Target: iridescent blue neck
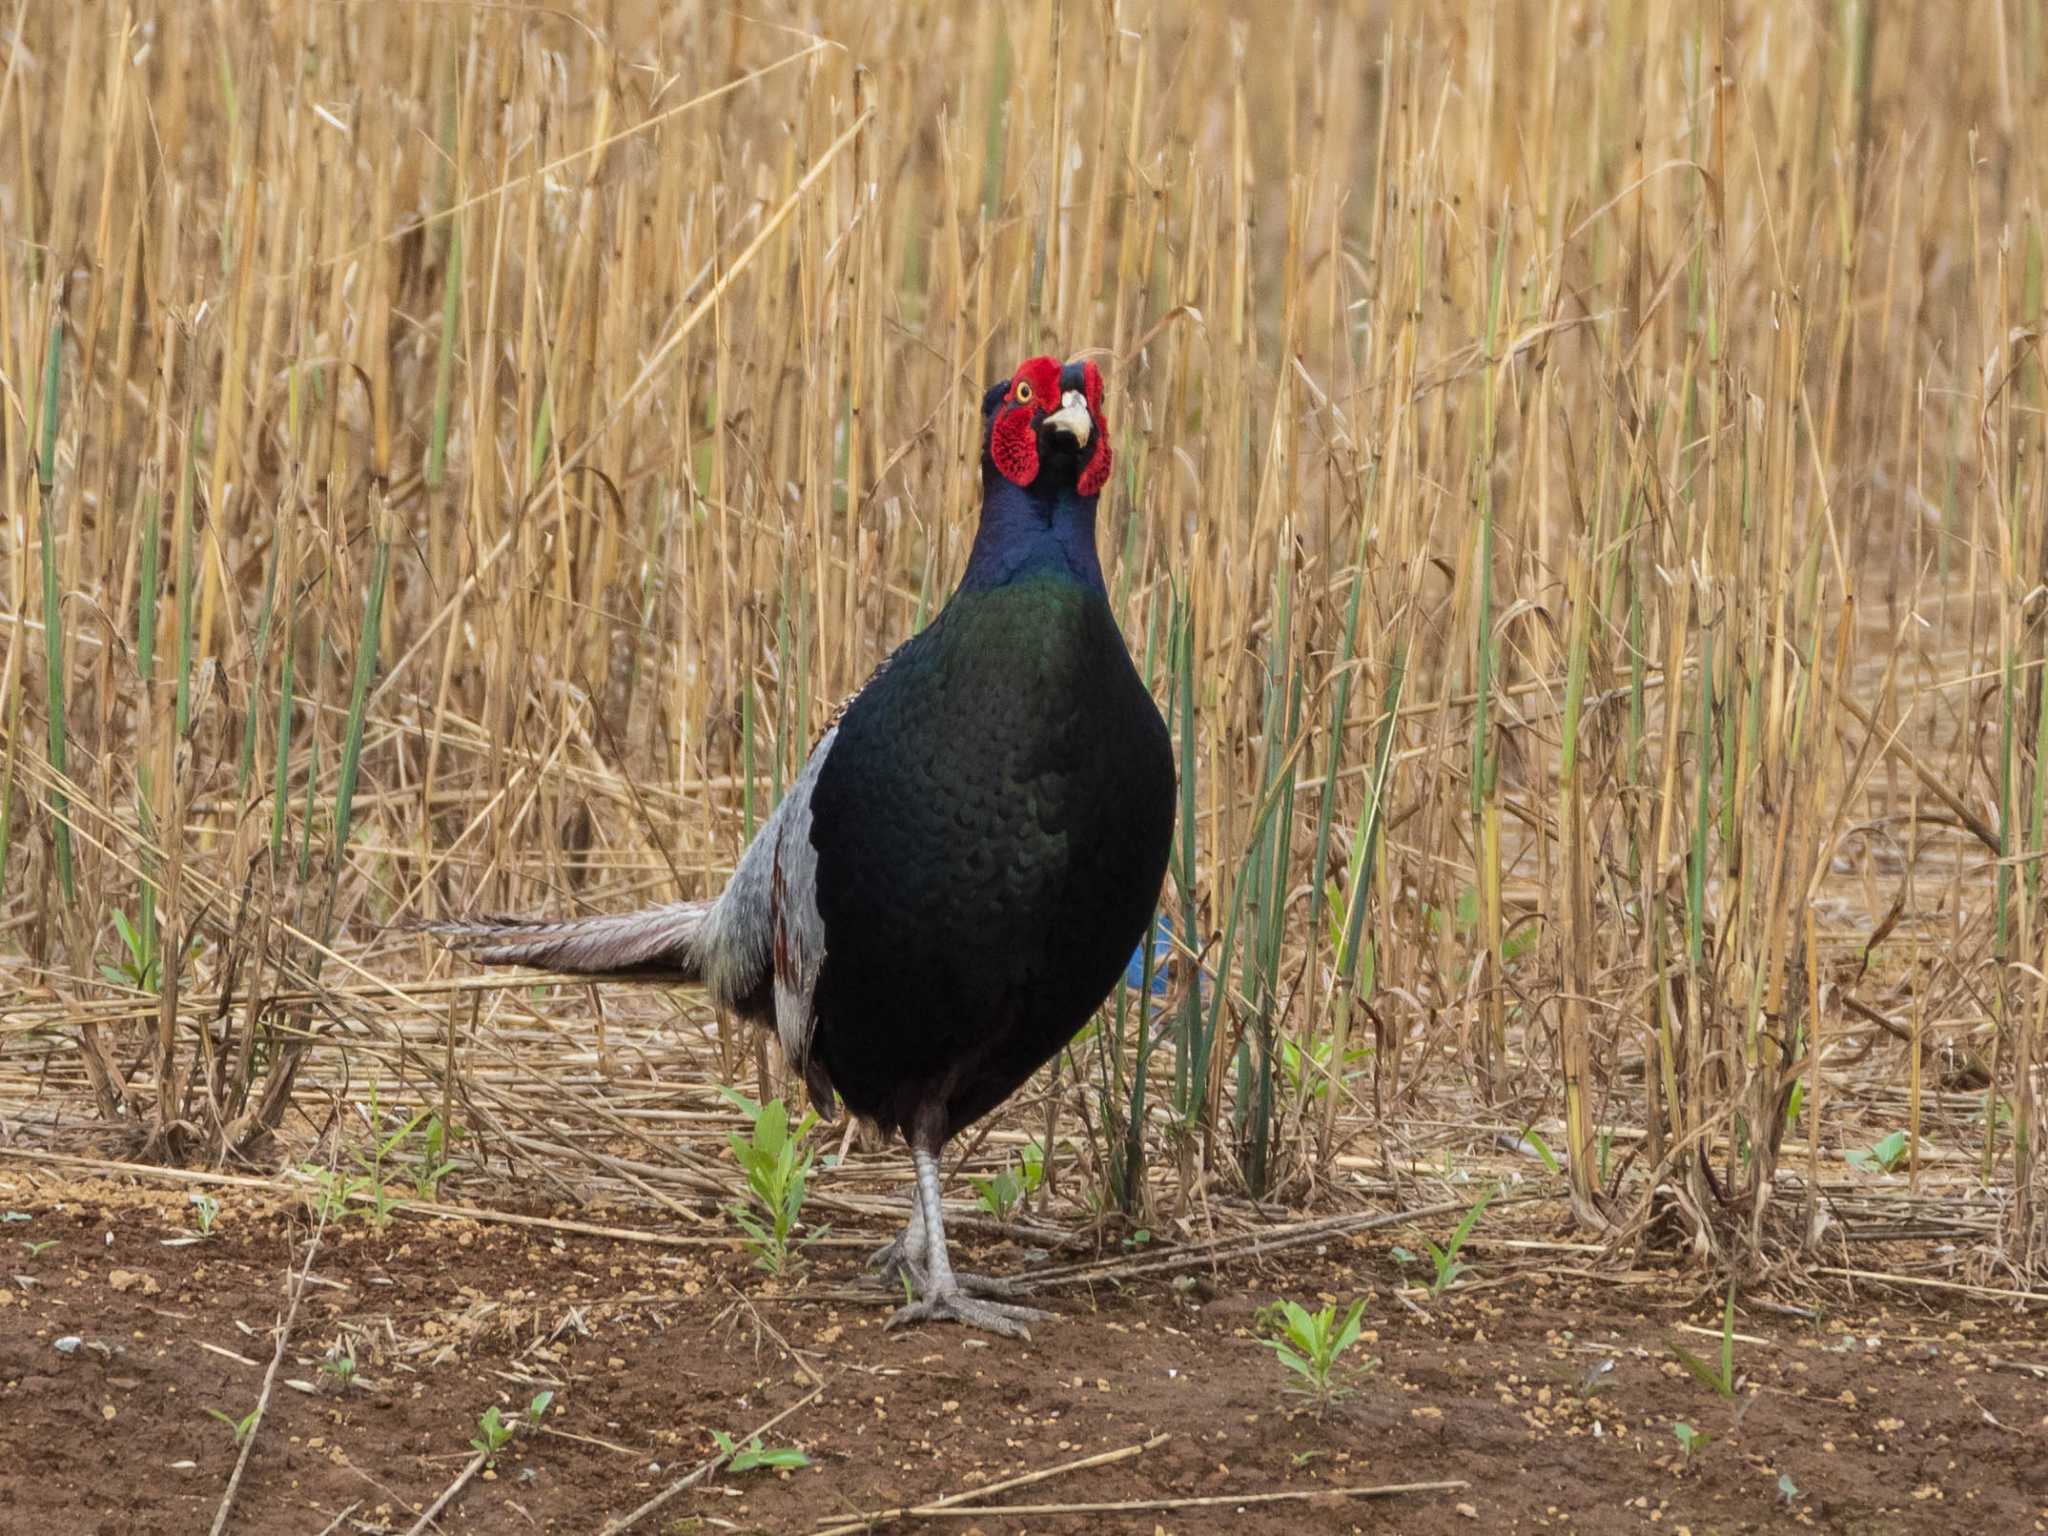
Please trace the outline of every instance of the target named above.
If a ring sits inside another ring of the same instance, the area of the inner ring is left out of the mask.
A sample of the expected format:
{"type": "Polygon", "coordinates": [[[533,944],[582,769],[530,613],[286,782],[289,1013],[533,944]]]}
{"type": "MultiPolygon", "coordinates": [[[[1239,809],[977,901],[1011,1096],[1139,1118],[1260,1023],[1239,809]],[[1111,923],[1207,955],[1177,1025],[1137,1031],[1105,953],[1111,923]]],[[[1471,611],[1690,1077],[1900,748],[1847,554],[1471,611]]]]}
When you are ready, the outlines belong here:
{"type": "Polygon", "coordinates": [[[1098,496],[1082,496],[1070,483],[1056,490],[1017,486],[983,461],[984,502],[979,526],[959,590],[985,591],[1029,575],[1063,576],[1098,591],[1105,587],[1096,547],[1095,524],[1098,496]]]}

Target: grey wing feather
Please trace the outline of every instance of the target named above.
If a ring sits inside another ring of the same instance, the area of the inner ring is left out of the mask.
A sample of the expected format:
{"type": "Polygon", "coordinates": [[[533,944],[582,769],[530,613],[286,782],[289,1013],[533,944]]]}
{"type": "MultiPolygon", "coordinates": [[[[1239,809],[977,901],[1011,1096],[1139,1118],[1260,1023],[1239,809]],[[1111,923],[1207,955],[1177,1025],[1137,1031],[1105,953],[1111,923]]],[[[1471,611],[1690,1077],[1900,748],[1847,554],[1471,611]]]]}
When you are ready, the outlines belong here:
{"type": "Polygon", "coordinates": [[[831,1119],[837,1097],[828,1074],[810,1049],[816,1025],[815,988],[825,956],[825,933],[817,902],[817,853],[811,839],[811,800],[820,769],[837,730],[836,724],[821,740],[779,810],[788,813],[776,842],[772,881],[773,997],[777,1035],[792,1069],[803,1075],[813,1103],[825,1119],[831,1119]]]}

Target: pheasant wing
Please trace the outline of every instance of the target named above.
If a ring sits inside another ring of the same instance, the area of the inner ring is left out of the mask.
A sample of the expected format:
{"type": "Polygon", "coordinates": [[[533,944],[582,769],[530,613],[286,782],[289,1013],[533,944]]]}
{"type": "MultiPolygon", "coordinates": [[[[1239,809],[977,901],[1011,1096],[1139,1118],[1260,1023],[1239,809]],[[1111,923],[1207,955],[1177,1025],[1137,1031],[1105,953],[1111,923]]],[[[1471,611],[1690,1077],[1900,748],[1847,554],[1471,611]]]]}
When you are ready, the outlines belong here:
{"type": "Polygon", "coordinates": [[[836,1091],[822,1063],[810,1050],[816,1024],[815,991],[826,950],[824,927],[817,900],[818,853],[812,841],[812,796],[822,764],[837,733],[836,725],[822,737],[779,811],[781,829],[775,845],[771,894],[774,1017],[778,1038],[788,1061],[803,1077],[814,1105],[822,1117],[830,1121],[836,1110],[836,1091]]]}

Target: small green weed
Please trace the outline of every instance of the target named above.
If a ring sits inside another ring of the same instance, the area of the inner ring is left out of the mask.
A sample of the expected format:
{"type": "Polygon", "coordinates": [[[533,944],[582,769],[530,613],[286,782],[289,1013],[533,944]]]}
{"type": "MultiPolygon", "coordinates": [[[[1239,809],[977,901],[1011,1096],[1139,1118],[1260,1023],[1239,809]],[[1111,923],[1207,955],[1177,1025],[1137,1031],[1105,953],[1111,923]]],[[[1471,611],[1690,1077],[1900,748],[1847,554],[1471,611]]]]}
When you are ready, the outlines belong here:
{"type": "Polygon", "coordinates": [[[1672,1425],[1672,1432],[1679,1445],[1683,1460],[1682,1466],[1690,1467],[1698,1454],[1712,1440],[1711,1436],[1697,1430],[1688,1423],[1677,1422],[1672,1425]]]}
{"type": "Polygon", "coordinates": [[[1867,1148],[1846,1152],[1846,1161],[1852,1166],[1867,1172],[1893,1173],[1906,1163],[1911,1150],[1911,1143],[1907,1131],[1896,1130],[1867,1148]]]}
{"type": "MultiPolygon", "coordinates": [[[[103,977],[114,984],[149,993],[160,993],[162,985],[162,953],[154,923],[138,928],[123,911],[116,909],[111,915],[123,949],[115,962],[102,962],[99,968],[103,977]]],[[[202,946],[202,940],[195,937],[189,947],[189,956],[196,957],[202,946]]]]}
{"type": "Polygon", "coordinates": [[[200,1236],[205,1237],[212,1237],[220,1208],[219,1200],[202,1193],[196,1193],[191,1197],[200,1236]]]}
{"type": "Polygon", "coordinates": [[[1028,1197],[1038,1189],[1043,1179],[1044,1152],[1034,1141],[1025,1147],[1015,1168],[1007,1167],[991,1176],[971,1176],[970,1181],[979,1203],[996,1221],[1006,1222],[1028,1197]]]}
{"type": "Polygon", "coordinates": [[[544,1391],[535,1395],[521,1415],[507,1419],[495,1404],[487,1407],[478,1419],[478,1434],[471,1439],[470,1446],[491,1463],[521,1429],[534,1430],[541,1425],[553,1397],[552,1391],[544,1391]]]}
{"type": "MultiPolygon", "coordinates": [[[[1283,1038],[1280,1044],[1280,1064],[1288,1086],[1297,1097],[1319,1100],[1327,1096],[1331,1079],[1330,1064],[1333,1042],[1325,1037],[1313,1042],[1306,1051],[1292,1039],[1283,1038]]],[[[1344,1078],[1369,1068],[1374,1052],[1371,1047],[1349,1046],[1344,1053],[1344,1078]]]]}
{"type": "Polygon", "coordinates": [[[1563,1175],[1562,1165],[1547,1141],[1533,1126],[1525,1127],[1517,1141],[1518,1150],[1531,1153],[1542,1163],[1546,1171],[1554,1177],[1563,1175]]]}
{"type": "Polygon", "coordinates": [[[1498,1186],[1479,1198],[1465,1214],[1442,1248],[1425,1238],[1424,1243],[1435,1272],[1428,1293],[1435,1299],[1455,1285],[1462,1276],[1471,1272],[1471,1266],[1464,1264],[1458,1256],[1484,1210],[1499,1191],[1498,1186]]]}
{"type": "Polygon", "coordinates": [[[387,1184],[396,1169],[408,1178],[420,1199],[435,1199],[441,1182],[455,1165],[446,1158],[449,1135],[438,1114],[424,1108],[386,1132],[373,1082],[366,1110],[373,1133],[368,1155],[357,1153],[358,1187],[370,1196],[365,1218],[380,1229],[389,1222],[401,1198],[388,1194],[387,1184]],[[408,1148],[416,1136],[421,1141],[418,1150],[408,1148]]]}
{"type": "Polygon", "coordinates": [[[488,1406],[478,1419],[478,1434],[471,1439],[470,1446],[490,1461],[509,1444],[517,1430],[517,1422],[505,1420],[496,1404],[488,1406]]]}
{"type": "Polygon", "coordinates": [[[1679,1363],[1696,1379],[1727,1401],[1734,1402],[1739,1384],[1733,1363],[1735,1288],[1731,1282],[1726,1296],[1718,1368],[1707,1363],[1674,1341],[1669,1346],[1679,1363]]]}
{"type": "MultiPolygon", "coordinates": [[[[1358,1298],[1340,1322],[1334,1303],[1313,1314],[1296,1302],[1282,1298],[1260,1312],[1261,1344],[1273,1350],[1280,1364],[1301,1379],[1305,1386],[1290,1386],[1287,1390],[1311,1397],[1319,1418],[1332,1401],[1351,1394],[1353,1388],[1340,1377],[1339,1366],[1360,1336],[1365,1299],[1358,1298]]],[[[1376,1357],[1344,1368],[1344,1375],[1363,1376],[1379,1366],[1376,1357]]]]}
{"type": "Polygon", "coordinates": [[[420,1153],[411,1170],[411,1179],[416,1197],[424,1201],[438,1200],[441,1183],[457,1166],[449,1155],[460,1132],[446,1124],[438,1113],[428,1113],[420,1130],[420,1153]]]}
{"type": "Polygon", "coordinates": [[[354,1210],[375,1228],[387,1226],[407,1196],[392,1192],[391,1183],[400,1179],[410,1183],[415,1199],[437,1200],[442,1180],[456,1167],[448,1154],[456,1134],[434,1111],[422,1109],[392,1128],[387,1128],[373,1083],[364,1110],[373,1133],[369,1148],[355,1153],[353,1173],[307,1164],[303,1169],[314,1185],[308,1201],[317,1215],[330,1222],[339,1222],[354,1210]]]}
{"type": "Polygon", "coordinates": [[[731,1213],[744,1230],[757,1267],[776,1277],[785,1276],[800,1260],[801,1250],[826,1235],[829,1227],[816,1227],[800,1239],[794,1238],[815,1160],[805,1143],[818,1118],[809,1110],[792,1130],[785,1105],[779,1098],[762,1105],[725,1086],[719,1091],[742,1111],[750,1123],[750,1134],[729,1133],[729,1139],[736,1161],[746,1177],[753,1206],[735,1201],[731,1213]]]}
{"type": "Polygon", "coordinates": [[[301,1169],[311,1181],[307,1194],[308,1204],[317,1218],[328,1223],[338,1223],[347,1216],[351,1201],[362,1187],[363,1179],[309,1163],[301,1169]]]}
{"type": "Polygon", "coordinates": [[[357,1362],[353,1340],[344,1339],[336,1342],[320,1365],[321,1372],[333,1380],[338,1387],[345,1389],[354,1383],[357,1370],[357,1362]]]}
{"type": "Polygon", "coordinates": [[[714,1428],[710,1432],[727,1461],[727,1470],[736,1475],[763,1468],[775,1470],[798,1469],[810,1465],[808,1455],[796,1447],[764,1448],[761,1438],[756,1434],[745,1447],[738,1446],[732,1437],[714,1428]]]}
{"type": "Polygon", "coordinates": [[[58,1245],[59,1240],[51,1239],[42,1241],[28,1240],[23,1240],[22,1245],[31,1257],[39,1257],[44,1252],[58,1245]]]}
{"type": "Polygon", "coordinates": [[[239,1447],[253,1430],[258,1416],[258,1409],[253,1409],[239,1420],[217,1409],[207,1408],[206,1412],[227,1427],[231,1435],[232,1444],[239,1447]]]}
{"type": "Polygon", "coordinates": [[[365,1180],[364,1185],[369,1197],[363,1211],[364,1218],[372,1225],[381,1229],[389,1224],[402,1200],[401,1196],[393,1195],[383,1183],[375,1180],[365,1180]]]}

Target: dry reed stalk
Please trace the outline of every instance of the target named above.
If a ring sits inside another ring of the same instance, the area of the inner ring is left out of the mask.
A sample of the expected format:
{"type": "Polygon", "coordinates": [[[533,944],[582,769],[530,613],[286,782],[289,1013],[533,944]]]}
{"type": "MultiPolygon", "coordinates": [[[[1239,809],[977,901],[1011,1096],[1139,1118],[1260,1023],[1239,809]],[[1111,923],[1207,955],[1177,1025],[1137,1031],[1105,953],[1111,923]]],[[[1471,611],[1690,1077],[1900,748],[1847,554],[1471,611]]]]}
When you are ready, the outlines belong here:
{"type": "Polygon", "coordinates": [[[1195,1082],[1145,1085],[1133,1037],[1106,1021],[1033,1107],[1031,1129],[1107,1188],[1105,1096],[1135,1122],[1146,1198],[1179,1215],[1240,1179],[1304,1201],[1426,1145],[1483,1160],[1480,1123],[1541,1136],[1581,1221],[1637,1230],[1663,1182],[1715,1217],[1715,1246],[1750,1258],[1789,1239],[1765,1214],[1797,1140],[1809,1196],[1842,1155],[1905,1128],[1911,1178],[1951,1180],[1960,1138],[2016,1211],[2004,1255],[2040,1260],[2045,667],[2043,223],[2029,201],[2048,124],[2021,16],[1634,9],[1586,30],[1545,0],[1513,0],[1465,31],[1417,0],[1361,15],[1074,7],[818,11],[815,35],[629,0],[596,25],[545,12],[295,4],[172,20],[160,0],[25,8],[0,68],[8,242],[1,250],[0,803],[0,1087],[151,1131],[164,1155],[218,1157],[269,1132],[302,1147],[317,1094],[349,1073],[487,1124],[596,1191],[696,1200],[717,1173],[654,1150],[643,1109],[773,1064],[694,1005],[612,997],[599,1040],[574,989],[460,1017],[422,948],[380,940],[383,924],[463,907],[587,909],[710,890],[844,693],[943,600],[970,532],[975,391],[1028,351],[1104,355],[1120,464],[1101,527],[1112,594],[1162,693],[1185,698],[1191,839],[1162,903],[1177,927],[1163,1065],[1212,1027],[1195,1082]],[[151,985],[116,990],[114,918],[149,914],[151,985]],[[1972,1121],[1927,1066],[1989,1064],[1972,1121]],[[562,1124],[518,1078],[578,1072],[562,1124]]]}

